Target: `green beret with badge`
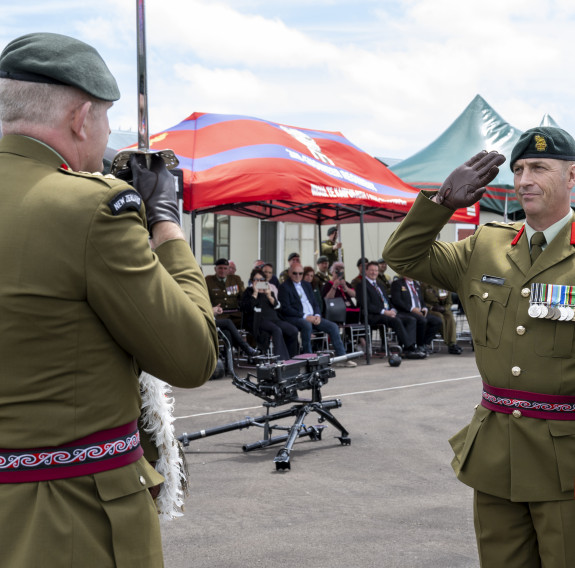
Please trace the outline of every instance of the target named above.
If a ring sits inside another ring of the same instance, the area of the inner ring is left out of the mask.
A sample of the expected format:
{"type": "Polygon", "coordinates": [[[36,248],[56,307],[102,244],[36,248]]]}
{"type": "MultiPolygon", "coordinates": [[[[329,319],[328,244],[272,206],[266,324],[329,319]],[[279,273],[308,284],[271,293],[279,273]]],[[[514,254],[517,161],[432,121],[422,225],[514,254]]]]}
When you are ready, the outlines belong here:
{"type": "Polygon", "coordinates": [[[96,49],[81,41],[68,36],[52,33],[31,33],[15,39],[6,46],[0,55],[0,78],[31,82],[63,85],[75,87],[98,99],[109,101],[117,101],[120,97],[120,92],[116,81],[106,64],[96,49]]]}
{"type": "Polygon", "coordinates": [[[571,135],[562,129],[555,127],[548,127],[540,126],[528,130],[523,133],[514,147],[511,155],[510,164],[511,170],[518,159],[532,158],[546,158],[570,161],[575,161],[575,141],[571,135]]]}

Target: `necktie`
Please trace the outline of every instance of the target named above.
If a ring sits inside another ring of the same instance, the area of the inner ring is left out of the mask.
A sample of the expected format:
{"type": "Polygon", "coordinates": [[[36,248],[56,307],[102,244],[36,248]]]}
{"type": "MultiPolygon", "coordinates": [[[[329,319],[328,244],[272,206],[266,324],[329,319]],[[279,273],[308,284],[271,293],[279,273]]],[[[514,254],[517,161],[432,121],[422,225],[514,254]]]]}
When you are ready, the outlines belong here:
{"type": "Polygon", "coordinates": [[[542,251],[542,247],[546,242],[546,240],[543,232],[535,232],[531,238],[531,259],[533,264],[541,253],[542,251]]]}
{"type": "Polygon", "coordinates": [[[421,307],[417,291],[416,290],[415,286],[412,280],[408,280],[410,281],[406,281],[409,289],[412,300],[412,305],[413,307],[418,309],[421,307]]]}

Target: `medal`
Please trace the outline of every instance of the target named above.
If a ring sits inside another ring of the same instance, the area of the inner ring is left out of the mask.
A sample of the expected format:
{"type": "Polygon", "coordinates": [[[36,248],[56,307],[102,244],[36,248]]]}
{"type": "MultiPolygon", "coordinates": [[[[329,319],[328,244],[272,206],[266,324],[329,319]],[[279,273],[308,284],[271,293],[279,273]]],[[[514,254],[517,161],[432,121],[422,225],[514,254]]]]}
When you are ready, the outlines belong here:
{"type": "Polygon", "coordinates": [[[528,311],[528,315],[533,318],[538,318],[541,312],[541,306],[537,304],[533,304],[529,307],[528,311]]]}

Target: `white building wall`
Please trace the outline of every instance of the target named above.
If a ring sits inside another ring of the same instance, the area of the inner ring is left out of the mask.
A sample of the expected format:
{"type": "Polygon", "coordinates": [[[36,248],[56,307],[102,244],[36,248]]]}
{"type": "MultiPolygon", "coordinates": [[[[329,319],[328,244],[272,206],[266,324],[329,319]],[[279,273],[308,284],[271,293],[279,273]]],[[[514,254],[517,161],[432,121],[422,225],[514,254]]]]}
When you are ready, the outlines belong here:
{"type": "MultiPolygon", "coordinates": [[[[230,259],[235,262],[242,280],[247,283],[254,261],[259,257],[260,244],[259,237],[259,220],[247,217],[231,216],[230,221],[231,240],[230,245],[230,259]]],[[[372,222],[364,224],[364,234],[365,256],[370,260],[378,260],[389,237],[399,223],[395,222],[372,222]]],[[[356,263],[361,257],[361,250],[360,227],[359,223],[341,225],[341,235],[343,246],[347,277],[350,281],[357,273],[356,263]]],[[[288,263],[281,253],[284,247],[283,237],[285,233],[285,226],[278,222],[278,265],[275,270],[278,275],[288,263]]],[[[302,264],[315,266],[319,244],[317,240],[317,227],[313,227],[316,235],[316,246],[313,252],[310,247],[307,251],[300,252],[302,264]]],[[[439,239],[448,242],[456,240],[456,223],[450,223],[443,228],[439,239]]],[[[196,222],[196,258],[201,258],[201,222],[199,217],[196,222]]],[[[491,212],[481,212],[480,223],[485,223],[491,221],[502,221],[502,216],[491,212]]],[[[183,218],[184,231],[188,239],[191,231],[191,215],[185,214],[183,218]]],[[[202,266],[205,275],[212,274],[214,270],[213,266],[202,266]]],[[[327,238],[327,230],[330,225],[322,226],[322,239],[327,238]]],[[[389,275],[394,275],[389,268],[389,275]]]]}

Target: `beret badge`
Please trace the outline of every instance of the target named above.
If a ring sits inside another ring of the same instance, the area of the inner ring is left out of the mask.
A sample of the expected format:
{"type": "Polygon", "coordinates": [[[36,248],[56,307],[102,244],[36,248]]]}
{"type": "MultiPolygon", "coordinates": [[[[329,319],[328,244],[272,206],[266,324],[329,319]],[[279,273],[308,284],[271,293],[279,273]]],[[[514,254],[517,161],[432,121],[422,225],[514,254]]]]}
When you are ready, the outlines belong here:
{"type": "Polygon", "coordinates": [[[544,137],[540,135],[535,135],[534,140],[535,138],[535,147],[537,151],[541,152],[545,152],[547,149],[547,143],[544,137]]]}

